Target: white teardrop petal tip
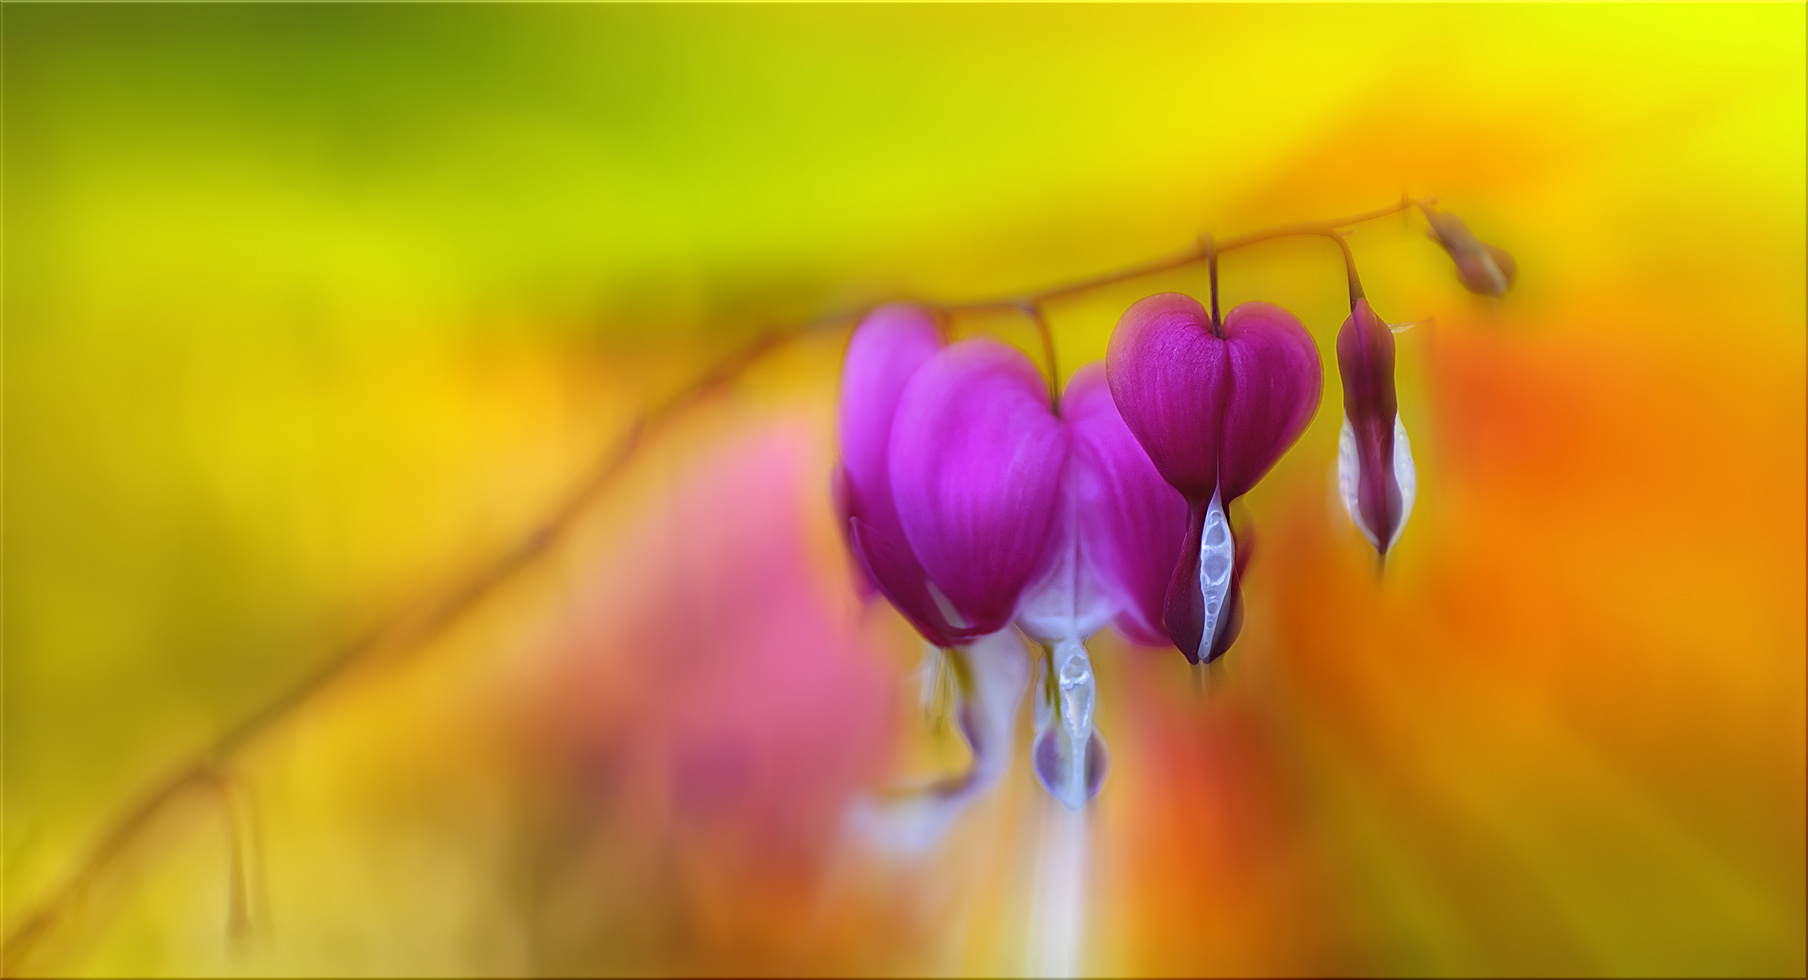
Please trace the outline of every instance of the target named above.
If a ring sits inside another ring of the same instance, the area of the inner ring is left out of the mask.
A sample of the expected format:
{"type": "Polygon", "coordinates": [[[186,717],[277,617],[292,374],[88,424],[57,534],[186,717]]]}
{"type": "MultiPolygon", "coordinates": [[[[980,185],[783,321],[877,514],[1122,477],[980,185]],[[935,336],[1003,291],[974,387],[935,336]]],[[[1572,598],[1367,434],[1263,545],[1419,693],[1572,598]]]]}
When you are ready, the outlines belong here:
{"type": "Polygon", "coordinates": [[[1234,543],[1222,505],[1220,494],[1215,492],[1204,522],[1200,547],[1199,578],[1203,602],[1204,620],[1198,657],[1202,662],[1208,658],[1220,625],[1228,594],[1235,560],[1234,543]]]}

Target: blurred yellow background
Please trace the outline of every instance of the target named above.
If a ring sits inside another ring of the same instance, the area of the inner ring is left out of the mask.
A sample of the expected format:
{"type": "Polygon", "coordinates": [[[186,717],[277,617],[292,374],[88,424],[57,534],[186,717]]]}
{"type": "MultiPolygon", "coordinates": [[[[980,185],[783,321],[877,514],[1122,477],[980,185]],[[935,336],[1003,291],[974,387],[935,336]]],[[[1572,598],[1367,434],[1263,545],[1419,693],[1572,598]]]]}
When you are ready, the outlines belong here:
{"type": "MultiPolygon", "coordinates": [[[[5,10],[4,914],[11,935],[145,788],[325,662],[344,641],[440,593],[542,520],[638,415],[760,330],[888,298],[955,300],[1006,294],[1184,249],[1199,235],[1339,215],[1429,193],[1519,259],[1519,284],[1500,302],[1469,297],[1413,217],[1374,221],[1350,239],[1384,320],[1433,320],[1399,336],[1401,408],[1419,465],[1419,503],[1385,580],[1326,496],[1339,419],[1335,370],[1309,433],[1243,506],[1257,541],[1243,638],[1202,695],[1177,654],[1094,644],[1113,770],[1090,818],[1094,861],[1082,969],[1094,973],[1802,974],[1805,954],[1805,189],[1804,6],[9,6],[5,10]]],[[[897,616],[856,601],[826,496],[841,332],[790,343],[653,436],[564,541],[431,644],[347,675],[221,766],[221,791],[187,793],[11,968],[30,973],[1021,972],[1043,798],[1023,763],[922,863],[858,855],[834,830],[850,794],[960,762],[958,742],[916,715],[913,637],[897,616]]],[[[1226,257],[1225,299],[1281,302],[1328,348],[1345,310],[1334,252],[1311,240],[1226,257]]],[[[1063,375],[1101,355],[1118,312],[1149,291],[1204,288],[1193,269],[1105,290],[1051,308],[1063,375]]],[[[963,322],[1036,349],[1025,323],[963,322]]]]}

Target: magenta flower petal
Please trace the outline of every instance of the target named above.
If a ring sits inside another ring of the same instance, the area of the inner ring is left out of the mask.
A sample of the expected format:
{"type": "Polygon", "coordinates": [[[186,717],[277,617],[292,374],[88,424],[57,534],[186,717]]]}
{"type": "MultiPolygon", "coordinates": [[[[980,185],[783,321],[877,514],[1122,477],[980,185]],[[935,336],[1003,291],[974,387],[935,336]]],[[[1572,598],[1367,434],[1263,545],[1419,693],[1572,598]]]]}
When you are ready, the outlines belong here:
{"type": "Polygon", "coordinates": [[[876,586],[928,641],[944,647],[979,635],[957,623],[936,603],[928,578],[908,544],[893,502],[890,479],[889,444],[898,402],[908,380],[943,347],[938,327],[930,312],[913,306],[894,305],[880,308],[869,314],[853,332],[844,360],[840,401],[840,428],[843,462],[832,477],[832,496],[866,593],[876,586]]]}
{"type": "Polygon", "coordinates": [[[1218,449],[1222,433],[1230,363],[1223,340],[1211,334],[1209,313],[1194,299],[1176,292],[1151,295],[1132,305],[1120,319],[1110,340],[1107,357],[1108,383],[1121,416],[1162,476],[1191,501],[1209,499],[1218,485],[1218,449]]]}
{"type": "Polygon", "coordinates": [[[1316,347],[1301,322],[1280,307],[1264,303],[1244,303],[1230,311],[1224,322],[1225,343],[1230,363],[1230,387],[1219,444],[1219,487],[1226,503],[1248,492],[1298,439],[1317,410],[1322,390],[1322,366],[1316,347]]]}
{"type": "Polygon", "coordinates": [[[1066,433],[1050,408],[1041,378],[1029,360],[1016,350],[989,340],[969,340],[942,350],[919,369],[905,387],[894,419],[889,462],[893,497],[909,546],[950,608],[978,632],[993,632],[1010,621],[1025,583],[1040,558],[1052,516],[1066,450],[1066,433]]]}
{"type": "Polygon", "coordinates": [[[849,519],[848,543],[860,570],[871,582],[876,583],[899,611],[926,640],[939,647],[950,647],[980,635],[964,623],[951,622],[944,603],[938,603],[925,573],[908,548],[888,538],[874,526],[856,516],[849,519]]]}
{"type": "Polygon", "coordinates": [[[1391,330],[1371,309],[1366,299],[1360,301],[1339,332],[1336,349],[1344,388],[1344,421],[1339,464],[1340,486],[1347,510],[1360,530],[1384,556],[1397,539],[1410,512],[1416,481],[1409,445],[1398,415],[1394,379],[1395,345],[1391,330]]]}
{"type": "Polygon", "coordinates": [[[898,401],[909,378],[943,347],[938,325],[928,310],[908,305],[894,305],[876,308],[853,331],[844,360],[840,397],[840,433],[844,474],[842,484],[843,519],[857,515],[891,536],[901,538],[892,504],[888,463],[891,432],[898,401]]]}
{"type": "Polygon", "coordinates": [[[1067,486],[1083,519],[1080,525],[1080,551],[1117,608],[1116,626],[1133,642],[1152,646],[1169,642],[1161,623],[1165,592],[1187,531],[1185,498],[1163,479],[1122,419],[1111,396],[1102,363],[1082,367],[1068,384],[1063,401],[1063,416],[1070,434],[1067,486]]]}

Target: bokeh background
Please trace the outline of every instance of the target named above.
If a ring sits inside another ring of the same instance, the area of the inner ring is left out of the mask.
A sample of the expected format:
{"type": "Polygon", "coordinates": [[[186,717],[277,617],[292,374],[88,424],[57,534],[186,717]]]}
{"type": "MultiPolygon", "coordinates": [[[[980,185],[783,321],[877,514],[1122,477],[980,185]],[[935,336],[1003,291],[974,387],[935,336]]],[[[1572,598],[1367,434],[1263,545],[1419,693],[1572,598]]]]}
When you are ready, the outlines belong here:
{"type": "MultiPolygon", "coordinates": [[[[1334,371],[1311,431],[1243,506],[1256,540],[1244,635],[1224,668],[1199,684],[1176,653],[1094,642],[1113,769],[1085,827],[1090,861],[1079,969],[1094,973],[1802,974],[1805,968],[1805,48],[1804,6],[1109,7],[17,6],[5,7],[4,903],[9,935],[43,905],[144,790],[327,662],[348,639],[419,608],[536,527],[643,412],[759,331],[891,297],[954,300],[1005,294],[1186,248],[1197,235],[1342,214],[1429,192],[1519,259],[1520,282],[1501,302],[1466,295],[1415,217],[1378,220],[1352,237],[1371,298],[1388,321],[1432,320],[1400,335],[1401,406],[1420,468],[1419,504],[1386,577],[1328,499],[1340,397],[1334,371]]],[[[918,705],[918,643],[895,613],[857,602],[827,500],[841,327],[786,343],[652,433],[562,540],[430,642],[368,661],[294,707],[122,847],[9,969],[27,973],[1014,973],[1030,968],[1045,801],[1023,761],[926,856],[875,855],[843,833],[845,809],[865,792],[963,767],[962,742],[918,705]]],[[[1243,251],[1224,260],[1225,299],[1281,302],[1328,348],[1344,310],[1335,253],[1312,241],[1243,251]]],[[[1204,286],[1186,270],[1053,306],[1062,374],[1101,355],[1118,311],[1146,292],[1204,286]]],[[[959,323],[1037,350],[1026,323],[1000,318],[959,323]]]]}

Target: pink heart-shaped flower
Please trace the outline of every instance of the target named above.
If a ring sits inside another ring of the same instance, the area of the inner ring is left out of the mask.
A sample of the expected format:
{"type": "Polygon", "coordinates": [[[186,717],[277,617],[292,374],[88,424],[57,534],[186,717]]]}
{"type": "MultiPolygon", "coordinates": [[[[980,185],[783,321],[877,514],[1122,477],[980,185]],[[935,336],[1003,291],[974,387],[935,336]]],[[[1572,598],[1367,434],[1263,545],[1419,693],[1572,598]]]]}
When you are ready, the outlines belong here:
{"type": "Polygon", "coordinates": [[[1221,336],[1212,329],[1211,317],[1196,299],[1170,292],[1146,297],[1122,315],[1108,347],[1107,372],[1112,396],[1124,420],[1162,476],[1188,499],[1188,539],[1167,588],[1163,618],[1171,640],[1194,662],[1215,659],[1234,639],[1240,615],[1240,576],[1244,561],[1228,518],[1228,504],[1251,489],[1300,436],[1316,411],[1322,387],[1322,369],[1315,345],[1299,321],[1280,307],[1262,303],[1242,303],[1226,317],[1221,336]]]}

